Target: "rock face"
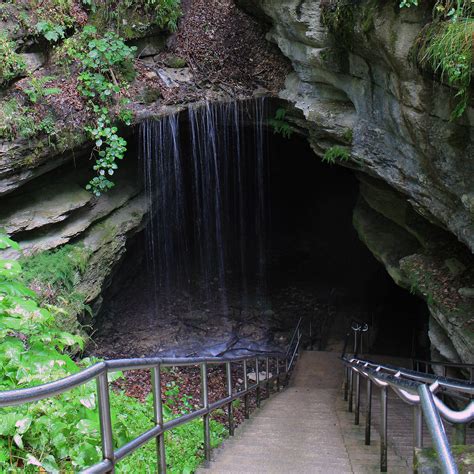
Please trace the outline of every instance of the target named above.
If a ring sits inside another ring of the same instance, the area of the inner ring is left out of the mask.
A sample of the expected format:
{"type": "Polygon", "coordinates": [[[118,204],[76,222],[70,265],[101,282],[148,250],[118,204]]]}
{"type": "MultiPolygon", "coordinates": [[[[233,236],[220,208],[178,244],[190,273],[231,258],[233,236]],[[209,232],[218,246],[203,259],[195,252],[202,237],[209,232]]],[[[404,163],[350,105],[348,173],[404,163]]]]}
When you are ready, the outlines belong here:
{"type": "Polygon", "coordinates": [[[239,4],[250,13],[272,24],[267,38],[277,44],[284,55],[290,59],[294,72],[287,77],[285,88],[279,95],[293,106],[295,124],[307,131],[308,138],[316,154],[322,156],[333,145],[351,146],[351,159],[347,165],[361,171],[361,197],[354,212],[354,223],[362,240],[383,264],[396,282],[417,292],[427,300],[432,316],[430,335],[436,353],[450,360],[474,361],[473,325],[468,316],[474,309],[468,289],[473,270],[472,256],[452,235],[474,251],[474,112],[472,103],[462,118],[454,122],[450,121],[454,92],[447,87],[423,75],[410,59],[410,53],[422,29],[430,19],[430,12],[422,7],[400,10],[390,3],[363,1],[348,11],[337,10],[338,4],[305,0],[258,0],[254,2],[239,0],[239,4]],[[445,260],[461,258],[464,269],[454,276],[440,260],[441,254],[445,260]],[[336,35],[326,27],[335,11],[339,14],[336,35]],[[421,268],[430,275],[430,282],[420,276],[421,268]],[[346,21],[340,20],[347,13],[346,21]]]}

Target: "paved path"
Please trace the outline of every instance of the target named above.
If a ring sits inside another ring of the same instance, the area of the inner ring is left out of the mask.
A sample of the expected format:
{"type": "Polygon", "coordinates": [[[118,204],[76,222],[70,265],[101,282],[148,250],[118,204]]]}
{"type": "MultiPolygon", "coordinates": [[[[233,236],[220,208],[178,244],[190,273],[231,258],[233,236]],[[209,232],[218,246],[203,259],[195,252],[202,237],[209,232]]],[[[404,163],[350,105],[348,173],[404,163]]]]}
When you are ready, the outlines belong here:
{"type": "MultiPolygon", "coordinates": [[[[342,366],[336,352],[302,352],[289,387],[280,393],[274,395],[238,429],[235,437],[228,440],[223,447],[215,452],[215,459],[208,468],[198,471],[204,474],[251,474],[278,473],[317,474],[371,473],[379,472],[379,444],[376,434],[372,446],[364,446],[363,417],[360,426],[353,426],[353,414],[347,413],[346,404],[341,400],[342,366]]],[[[411,472],[406,461],[389,448],[389,472],[396,473],[411,472]]]]}

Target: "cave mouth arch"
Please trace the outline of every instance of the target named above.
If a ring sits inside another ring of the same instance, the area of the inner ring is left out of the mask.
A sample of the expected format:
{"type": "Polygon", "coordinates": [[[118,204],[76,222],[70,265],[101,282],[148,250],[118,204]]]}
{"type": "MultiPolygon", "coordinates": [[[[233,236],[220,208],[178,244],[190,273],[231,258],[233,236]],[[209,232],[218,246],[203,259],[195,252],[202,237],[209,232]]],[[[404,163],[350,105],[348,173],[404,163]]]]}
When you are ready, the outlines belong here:
{"type": "MultiPolygon", "coordinates": [[[[269,100],[259,117],[243,114],[238,119],[240,140],[248,144],[238,153],[243,167],[229,173],[248,173],[253,185],[233,190],[234,197],[220,197],[221,203],[229,199],[226,221],[245,220],[245,234],[230,225],[216,245],[226,245],[224,275],[208,275],[208,287],[194,283],[203,277],[195,272],[199,253],[193,238],[172,250],[169,257],[179,274],[183,267],[182,254],[176,261],[174,253],[186,252],[184,258],[193,262],[187,269],[187,284],[173,280],[171,288],[166,288],[166,299],[160,296],[165,291],[156,278],[156,270],[150,256],[168,244],[166,240],[150,245],[161,231],[171,234],[172,246],[184,231],[199,235],[195,229],[202,216],[195,213],[197,194],[186,194],[196,180],[191,169],[197,165],[190,157],[195,153],[189,137],[195,132],[188,113],[176,115],[172,126],[173,136],[160,137],[154,152],[167,141],[172,144],[170,154],[164,153],[162,165],[173,159],[177,146],[181,157],[152,187],[165,187],[164,179],[176,179],[176,167],[181,165],[182,181],[178,194],[173,186],[165,199],[182,194],[184,212],[178,213],[174,201],[152,212],[144,228],[128,241],[126,252],[106,291],[98,318],[91,352],[100,356],[187,355],[218,355],[229,351],[266,350],[278,347],[300,316],[311,317],[320,335],[318,348],[339,348],[349,321],[353,317],[370,322],[374,328],[371,343],[372,352],[400,356],[425,356],[428,313],[421,300],[395,284],[386,271],[359,239],[352,222],[352,215],[359,193],[357,179],[352,170],[341,166],[324,163],[315,155],[304,135],[295,132],[288,138],[274,131],[268,122],[282,102],[269,100]],[[262,149],[264,155],[265,209],[263,253],[258,239],[262,230],[255,216],[261,209],[251,205],[258,197],[258,177],[251,168],[258,160],[250,143],[258,139],[255,126],[260,126],[265,139],[262,149]],[[153,215],[170,211],[173,219],[153,225],[153,215]],[[257,277],[262,257],[265,271],[263,282],[257,277]],[[241,205],[240,216],[232,214],[241,205]],[[180,127],[180,135],[174,135],[176,127],[180,127]],[[177,214],[185,225],[176,222],[177,214]],[[244,273],[242,259],[246,261],[244,273]]],[[[147,189],[150,171],[143,167],[143,129],[132,136],[133,159],[138,157],[137,167],[147,189]]],[[[230,162],[235,158],[229,150],[215,155],[230,162]]],[[[232,187],[229,180],[222,179],[222,194],[232,187]]],[[[164,194],[151,195],[153,200],[162,199],[164,194]]],[[[233,140],[228,135],[224,141],[224,146],[233,140]]],[[[214,189],[216,181],[204,182],[214,189]]],[[[212,132],[208,133],[225,134],[221,128],[212,132]]],[[[211,269],[218,264],[211,259],[211,269]]]]}

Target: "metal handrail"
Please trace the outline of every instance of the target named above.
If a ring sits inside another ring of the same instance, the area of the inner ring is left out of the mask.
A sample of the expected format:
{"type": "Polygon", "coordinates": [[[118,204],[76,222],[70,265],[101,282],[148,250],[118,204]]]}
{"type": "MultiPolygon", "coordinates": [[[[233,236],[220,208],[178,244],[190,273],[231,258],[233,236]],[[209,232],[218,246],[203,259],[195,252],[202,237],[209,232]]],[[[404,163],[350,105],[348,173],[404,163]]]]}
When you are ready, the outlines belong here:
{"type": "MultiPolygon", "coordinates": [[[[374,385],[380,389],[381,412],[380,433],[380,472],[387,472],[387,389],[391,388],[400,399],[414,407],[414,448],[423,448],[423,418],[424,416],[444,473],[457,474],[458,471],[441,418],[451,423],[456,427],[455,435],[462,445],[466,443],[466,427],[474,418],[474,402],[470,400],[474,393],[474,386],[472,379],[474,365],[462,364],[440,363],[445,368],[442,377],[428,373],[428,364],[425,372],[407,369],[388,364],[382,364],[357,358],[358,340],[362,341],[362,330],[368,331],[368,325],[362,327],[359,321],[351,321],[351,329],[354,335],[354,352],[352,358],[346,355],[347,344],[351,335],[348,331],[341,358],[345,367],[344,398],[348,403],[349,412],[354,411],[354,424],[358,425],[360,416],[360,376],[367,380],[367,388],[365,430],[365,444],[369,446],[371,441],[372,403],[372,389],[374,385]],[[471,377],[469,382],[463,380],[446,377],[446,367],[452,366],[470,370],[471,377]],[[446,394],[453,398],[461,399],[469,402],[463,409],[453,410],[444,403],[446,394]],[[435,394],[441,392],[443,401],[435,394]],[[467,395],[463,399],[460,394],[467,395]]],[[[419,361],[434,365],[439,363],[429,361],[419,361]]]]}
{"type": "Polygon", "coordinates": [[[291,337],[287,352],[254,353],[248,356],[175,358],[158,358],[160,357],[109,360],[100,362],[67,377],[39,386],[0,392],[0,407],[8,407],[41,400],[69,391],[96,379],[102,448],[102,461],[82,471],[83,474],[108,473],[114,471],[115,464],[152,439],[156,439],[157,447],[158,469],[161,474],[166,474],[165,432],[198,418],[203,417],[203,432],[205,460],[209,463],[211,455],[210,430],[210,415],[212,411],[227,406],[229,431],[230,436],[234,434],[233,400],[244,398],[244,417],[249,418],[249,394],[255,390],[257,408],[261,403],[261,389],[264,385],[270,396],[270,384],[276,380],[277,392],[281,389],[282,377],[287,381],[293,363],[299,351],[301,338],[301,317],[291,337]],[[155,425],[118,449],[114,450],[109,394],[108,373],[132,370],[151,369],[155,425]],[[185,414],[164,423],[161,393],[161,367],[196,366],[200,365],[202,407],[190,413],[185,414]],[[213,403],[209,403],[208,378],[208,365],[226,364],[227,396],[213,403]],[[232,363],[243,363],[244,385],[243,390],[235,391],[232,382],[232,363]],[[248,385],[248,366],[250,361],[254,362],[256,380],[255,384],[248,385]],[[270,359],[276,359],[276,373],[269,378],[270,359]],[[264,380],[260,380],[260,365],[265,362],[266,376],[264,380]]]}
{"type": "Polygon", "coordinates": [[[423,448],[423,416],[429,429],[434,445],[442,466],[443,472],[451,474],[457,474],[458,470],[446,434],[442,419],[451,423],[456,427],[461,426],[455,433],[464,445],[466,441],[466,425],[474,420],[474,402],[470,401],[463,409],[455,410],[449,407],[437,396],[437,392],[445,393],[464,394],[470,396],[474,393],[474,383],[460,380],[397,367],[389,364],[381,364],[366,360],[360,359],[355,355],[351,357],[344,353],[341,358],[345,367],[344,399],[349,401],[349,412],[355,411],[355,425],[359,424],[360,412],[360,378],[363,377],[367,383],[365,438],[365,445],[371,445],[371,425],[372,389],[374,385],[380,389],[381,411],[380,435],[381,441],[381,455],[380,462],[381,472],[387,472],[387,392],[388,388],[392,389],[396,395],[406,403],[414,406],[414,448],[423,448]]]}

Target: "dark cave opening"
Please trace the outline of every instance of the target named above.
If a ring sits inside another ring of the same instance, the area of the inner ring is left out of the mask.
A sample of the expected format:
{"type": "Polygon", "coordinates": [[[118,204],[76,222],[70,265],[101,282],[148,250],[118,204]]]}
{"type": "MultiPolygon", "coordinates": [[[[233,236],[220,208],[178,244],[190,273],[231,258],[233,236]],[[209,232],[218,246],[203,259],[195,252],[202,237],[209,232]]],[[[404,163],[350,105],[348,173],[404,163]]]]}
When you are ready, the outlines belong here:
{"type": "MultiPolygon", "coordinates": [[[[232,189],[233,169],[228,169],[230,178],[219,183],[224,187],[221,204],[227,203],[221,239],[209,244],[225,247],[221,259],[225,261],[223,279],[218,275],[218,252],[210,260],[211,275],[207,275],[207,285],[202,284],[202,274],[197,271],[200,247],[195,245],[198,223],[195,208],[200,197],[186,192],[193,184],[190,137],[192,132],[188,117],[182,113],[179,120],[181,131],[180,149],[183,171],[183,211],[179,217],[184,223],[176,223],[176,211],[171,201],[172,220],[163,224],[175,244],[185,232],[193,237],[180,242],[181,247],[171,249],[171,270],[187,274],[184,282],[173,279],[170,289],[152,277],[156,271],[150,263],[150,240],[163,229],[149,222],[146,228],[131,239],[121,265],[104,296],[104,303],[98,319],[94,353],[107,356],[148,355],[166,353],[185,355],[208,353],[215,355],[236,350],[269,350],[281,344],[300,316],[313,319],[322,339],[320,349],[339,347],[350,319],[354,317],[372,323],[371,352],[386,355],[424,357],[428,349],[427,336],[428,310],[423,302],[394,283],[384,268],[359,239],[352,223],[352,212],[358,196],[358,181],[351,170],[337,165],[328,165],[315,156],[305,138],[297,134],[285,139],[264,125],[265,145],[264,155],[265,213],[263,225],[255,216],[261,208],[251,205],[258,200],[258,174],[252,168],[257,159],[251,146],[242,147],[240,172],[248,174],[249,185],[242,189],[232,189]],[[194,262],[183,272],[183,258],[194,262]],[[245,220],[245,231],[232,223],[245,220]],[[167,293],[165,304],[159,299],[162,293],[167,293]],[[177,259],[173,252],[186,252],[177,259]],[[263,260],[263,277],[258,273],[263,260]]],[[[252,121],[240,127],[241,140],[250,143],[256,139],[252,121]]],[[[169,243],[165,238],[152,251],[156,252],[169,243]]],[[[230,164],[236,157],[226,151],[223,155],[230,164]]],[[[234,139],[231,134],[223,142],[225,147],[234,139]]],[[[170,196],[175,196],[178,192],[172,187],[170,196]]],[[[215,188],[216,180],[207,184],[215,188]]]]}

